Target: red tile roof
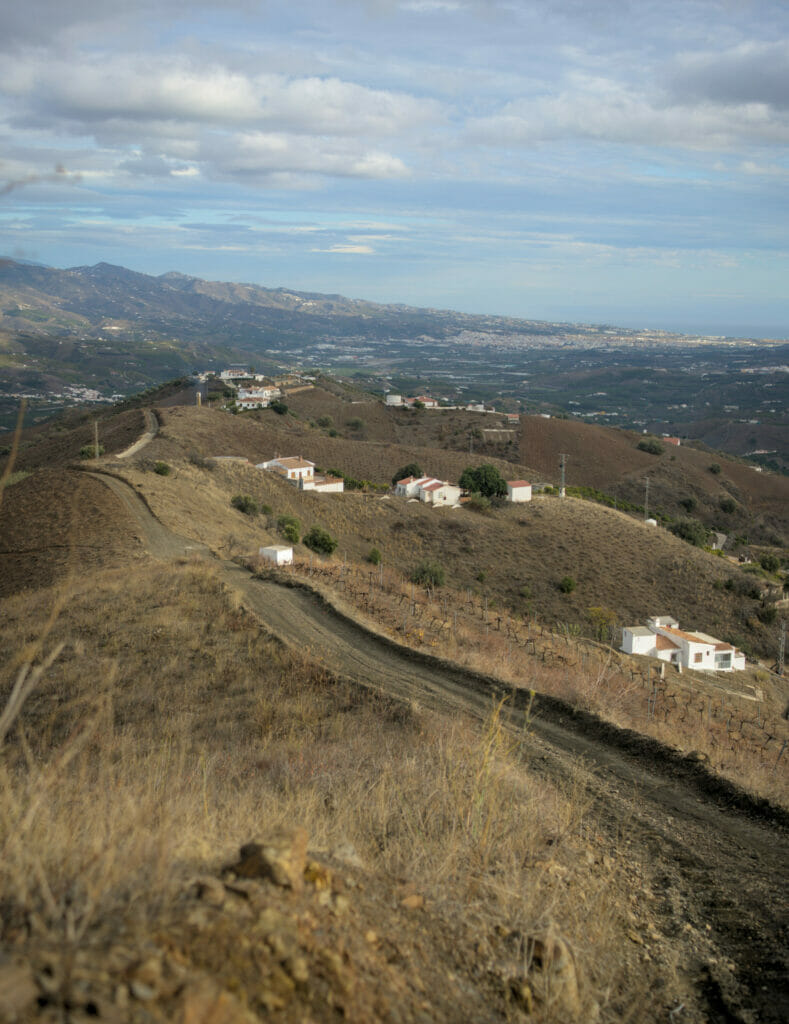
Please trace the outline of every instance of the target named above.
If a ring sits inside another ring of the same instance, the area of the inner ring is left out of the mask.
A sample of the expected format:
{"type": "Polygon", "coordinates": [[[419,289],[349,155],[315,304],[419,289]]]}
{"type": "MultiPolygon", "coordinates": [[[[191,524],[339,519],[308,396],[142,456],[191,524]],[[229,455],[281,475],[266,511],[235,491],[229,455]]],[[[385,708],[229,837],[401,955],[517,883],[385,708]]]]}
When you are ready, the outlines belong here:
{"type": "Polygon", "coordinates": [[[526,487],[531,486],[529,482],[521,480],[513,480],[511,481],[506,481],[507,485],[512,488],[519,487],[526,487]]]}

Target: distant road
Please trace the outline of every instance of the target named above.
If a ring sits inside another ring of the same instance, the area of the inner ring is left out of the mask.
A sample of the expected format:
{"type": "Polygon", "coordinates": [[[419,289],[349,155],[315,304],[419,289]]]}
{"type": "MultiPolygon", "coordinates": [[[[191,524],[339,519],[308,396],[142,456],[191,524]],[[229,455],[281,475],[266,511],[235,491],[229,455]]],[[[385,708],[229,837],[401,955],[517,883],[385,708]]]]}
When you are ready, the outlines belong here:
{"type": "MultiPolygon", "coordinates": [[[[683,958],[684,970],[696,978],[697,996],[708,1005],[707,1021],[784,1023],[789,1017],[789,907],[785,883],[789,860],[789,814],[759,802],[706,772],[701,766],[636,733],[616,728],[553,699],[537,696],[527,728],[523,727],[527,693],[517,690],[501,708],[505,719],[521,739],[530,770],[584,793],[591,805],[587,816],[622,847],[622,855],[643,866],[644,876],[662,891],[659,905],[650,908],[666,942],[683,958]]],[[[367,630],[305,587],[256,579],[236,564],[216,559],[218,574],[272,632],[293,648],[306,653],[339,676],[439,711],[485,717],[509,688],[493,679],[415,652],[367,630]]],[[[154,517],[138,493],[121,479],[101,473],[92,474],[111,489],[137,522],[144,542],[154,557],[167,560],[192,552],[214,557],[206,546],[172,532],[154,517]]]]}
{"type": "Polygon", "coordinates": [[[159,421],[154,411],[148,408],[142,410],[145,418],[146,428],[145,433],[127,449],[113,457],[119,459],[125,459],[135,454],[152,441],[157,434],[159,429],[159,421]]]}

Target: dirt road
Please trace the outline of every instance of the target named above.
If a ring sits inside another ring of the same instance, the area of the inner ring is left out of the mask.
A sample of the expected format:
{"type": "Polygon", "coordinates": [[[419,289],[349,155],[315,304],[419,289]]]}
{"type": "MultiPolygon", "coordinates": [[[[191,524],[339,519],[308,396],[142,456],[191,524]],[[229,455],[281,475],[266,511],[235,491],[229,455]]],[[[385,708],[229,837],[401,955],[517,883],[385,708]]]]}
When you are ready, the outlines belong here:
{"type": "MultiPolygon", "coordinates": [[[[553,780],[581,779],[593,805],[590,814],[604,834],[617,841],[619,854],[637,863],[651,899],[650,915],[664,942],[677,952],[678,967],[695,995],[696,1009],[676,1007],[672,1021],[783,1022],[789,1019],[789,905],[785,890],[789,853],[789,815],[756,801],[708,773],[702,766],[634,733],[619,730],[551,698],[536,697],[527,729],[523,725],[528,693],[517,690],[504,705],[511,727],[522,732],[528,766],[553,780]]],[[[218,571],[271,632],[323,662],[333,673],[432,708],[486,715],[505,688],[496,681],[409,650],[364,629],[305,588],[252,579],[240,566],[217,560],[218,571]]],[[[188,549],[210,555],[206,547],[171,532],[153,517],[140,495],[118,478],[97,474],[134,517],[150,553],[160,559],[182,557],[188,549]]]]}

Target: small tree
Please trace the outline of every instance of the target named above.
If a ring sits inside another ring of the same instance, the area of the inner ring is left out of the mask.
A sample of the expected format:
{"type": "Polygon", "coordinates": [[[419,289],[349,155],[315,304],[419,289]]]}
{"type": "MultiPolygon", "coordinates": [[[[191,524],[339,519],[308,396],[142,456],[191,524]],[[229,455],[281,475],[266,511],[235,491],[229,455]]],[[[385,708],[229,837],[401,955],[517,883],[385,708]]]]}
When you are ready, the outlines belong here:
{"type": "Polygon", "coordinates": [[[412,462],[400,468],[392,477],[392,484],[393,486],[400,480],[410,477],[419,478],[424,475],[421,466],[414,462],[412,462]]]}
{"type": "Polygon", "coordinates": [[[759,559],[759,563],[765,571],[773,573],[777,572],[781,563],[779,557],[774,554],[768,553],[763,555],[759,559]]]}
{"type": "MultiPolygon", "coordinates": [[[[80,459],[86,460],[95,458],[97,454],[95,444],[92,443],[84,446],[80,449],[79,455],[80,459]]],[[[100,456],[104,454],[105,450],[103,445],[99,444],[98,449],[98,455],[100,456]]]]}
{"type": "Polygon", "coordinates": [[[706,543],[708,531],[700,521],[690,518],[679,520],[668,528],[672,533],[694,546],[703,547],[706,543]]]}
{"type": "Polygon", "coordinates": [[[333,553],[337,546],[337,541],[325,530],[318,526],[313,526],[304,537],[303,542],[306,546],[315,552],[328,555],[333,553]]]}
{"type": "Polygon", "coordinates": [[[381,563],[382,557],[380,550],[375,547],[371,548],[367,558],[370,563],[377,566],[381,563]]]}
{"type": "Polygon", "coordinates": [[[722,512],[726,514],[733,514],[737,508],[735,501],[732,498],[728,497],[720,500],[719,507],[722,512]]]}
{"type": "Polygon", "coordinates": [[[613,610],[605,606],[591,606],[587,609],[587,613],[594,638],[602,642],[608,641],[611,637],[613,631],[616,627],[618,623],[617,615],[613,610]]]}
{"type": "Polygon", "coordinates": [[[477,493],[487,498],[505,496],[507,492],[506,482],[497,468],[490,464],[483,464],[476,467],[467,467],[461,475],[459,482],[460,487],[472,493],[477,493]]]}
{"type": "Polygon", "coordinates": [[[712,463],[708,468],[710,473],[714,475],[719,475],[721,472],[721,466],[717,463],[712,463]]]}
{"type": "Polygon", "coordinates": [[[558,587],[561,592],[565,594],[571,594],[576,588],[577,584],[573,577],[568,575],[562,578],[558,583],[558,587]]]}
{"type": "Polygon", "coordinates": [[[659,442],[657,438],[649,438],[639,441],[637,447],[638,449],[654,455],[658,455],[662,454],[664,450],[663,445],[659,442]]]}
{"type": "Polygon", "coordinates": [[[327,415],[324,415],[317,418],[317,425],[322,428],[327,429],[333,427],[333,420],[331,416],[327,415]]]}
{"type": "Polygon", "coordinates": [[[444,585],[445,579],[445,573],[443,568],[439,563],[428,561],[422,561],[413,571],[410,578],[413,583],[426,586],[440,586],[444,585]]]}
{"type": "Polygon", "coordinates": [[[283,415],[288,412],[288,407],[286,403],[279,399],[274,399],[270,404],[269,408],[279,415],[283,415]]]}
{"type": "Polygon", "coordinates": [[[287,514],[279,516],[277,520],[277,529],[283,538],[291,543],[299,543],[301,524],[297,517],[287,514]]]}
{"type": "Polygon", "coordinates": [[[249,516],[253,516],[257,515],[259,510],[257,502],[251,496],[238,494],[231,498],[231,505],[244,514],[249,516]]]}
{"type": "Polygon", "coordinates": [[[159,475],[165,476],[170,475],[171,471],[171,467],[167,463],[163,461],[157,461],[154,465],[154,472],[159,475]]]}

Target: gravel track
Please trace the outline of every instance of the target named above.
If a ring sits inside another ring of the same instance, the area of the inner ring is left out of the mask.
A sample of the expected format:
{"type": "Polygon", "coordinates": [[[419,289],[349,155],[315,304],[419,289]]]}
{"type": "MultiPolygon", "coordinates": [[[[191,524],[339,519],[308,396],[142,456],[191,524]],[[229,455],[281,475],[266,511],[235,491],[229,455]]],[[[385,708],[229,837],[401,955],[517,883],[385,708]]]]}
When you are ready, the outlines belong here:
{"type": "MultiPolygon", "coordinates": [[[[554,781],[582,783],[592,803],[589,813],[603,833],[620,840],[620,853],[640,865],[656,899],[650,910],[664,941],[678,951],[679,966],[704,1013],[677,1010],[673,1021],[784,1022],[789,1019],[789,904],[784,887],[789,858],[789,813],[753,798],[708,772],[704,767],[639,734],[618,729],[554,699],[536,695],[526,730],[523,725],[529,692],[514,691],[502,708],[512,729],[520,731],[528,767],[554,781]]],[[[440,711],[487,715],[507,688],[497,681],[400,646],[363,628],[308,588],[255,579],[234,563],[217,561],[222,580],[243,595],[244,605],[285,643],[308,653],[337,675],[440,711]]],[[[187,550],[214,557],[205,546],[171,532],[153,516],[141,496],[119,477],[92,473],[110,488],[134,518],[149,552],[158,559],[182,558],[187,550]]]]}

